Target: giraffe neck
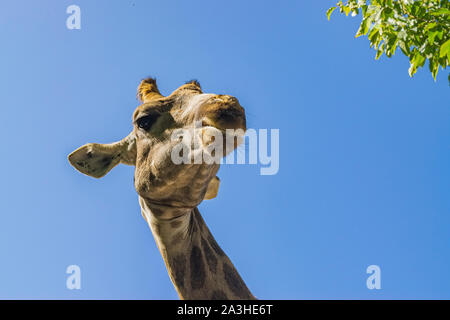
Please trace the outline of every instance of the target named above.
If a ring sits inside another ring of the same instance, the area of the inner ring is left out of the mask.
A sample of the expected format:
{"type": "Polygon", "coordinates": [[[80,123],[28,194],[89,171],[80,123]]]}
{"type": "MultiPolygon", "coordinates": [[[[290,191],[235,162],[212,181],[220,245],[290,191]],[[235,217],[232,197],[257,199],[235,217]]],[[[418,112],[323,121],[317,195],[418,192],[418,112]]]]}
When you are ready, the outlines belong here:
{"type": "Polygon", "coordinates": [[[142,213],[151,229],[168,271],[170,277],[181,299],[201,299],[205,300],[214,299],[255,299],[240,276],[233,264],[217,243],[206,225],[197,208],[191,209],[171,208],[154,205],[140,198],[142,213]]]}

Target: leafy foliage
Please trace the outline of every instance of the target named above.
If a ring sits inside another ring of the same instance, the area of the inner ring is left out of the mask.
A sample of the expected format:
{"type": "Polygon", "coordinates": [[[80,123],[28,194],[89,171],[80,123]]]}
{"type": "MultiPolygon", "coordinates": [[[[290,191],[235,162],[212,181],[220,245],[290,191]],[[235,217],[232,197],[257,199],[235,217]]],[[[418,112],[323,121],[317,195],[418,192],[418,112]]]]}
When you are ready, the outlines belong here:
{"type": "Polygon", "coordinates": [[[345,5],[341,0],[335,6],[328,9],[327,14],[328,21],[334,9],[339,9],[342,14],[356,16],[361,12],[363,18],[355,37],[367,35],[371,46],[376,50],[375,59],[379,59],[383,53],[388,57],[393,56],[398,48],[410,59],[409,76],[413,76],[419,67],[423,67],[428,59],[430,72],[435,80],[440,66],[443,70],[449,65],[450,57],[450,0],[348,0],[345,5]]]}

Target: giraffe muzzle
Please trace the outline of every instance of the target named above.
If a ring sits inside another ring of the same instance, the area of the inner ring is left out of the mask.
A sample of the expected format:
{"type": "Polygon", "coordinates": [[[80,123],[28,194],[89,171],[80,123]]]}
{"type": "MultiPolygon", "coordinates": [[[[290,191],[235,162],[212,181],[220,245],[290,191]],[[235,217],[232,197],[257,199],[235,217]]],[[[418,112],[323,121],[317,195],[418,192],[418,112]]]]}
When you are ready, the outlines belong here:
{"type": "Polygon", "coordinates": [[[202,106],[202,111],[201,113],[203,126],[213,126],[220,130],[224,131],[227,129],[239,129],[246,130],[246,122],[245,111],[236,98],[229,96],[221,96],[213,98],[202,106]]]}

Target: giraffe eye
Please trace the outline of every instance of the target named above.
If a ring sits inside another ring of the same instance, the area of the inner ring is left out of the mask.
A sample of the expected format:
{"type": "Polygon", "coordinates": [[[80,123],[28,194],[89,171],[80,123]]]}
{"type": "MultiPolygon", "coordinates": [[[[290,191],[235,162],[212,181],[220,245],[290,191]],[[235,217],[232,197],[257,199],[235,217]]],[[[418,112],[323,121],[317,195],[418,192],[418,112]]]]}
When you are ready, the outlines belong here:
{"type": "Polygon", "coordinates": [[[147,115],[140,118],[136,121],[138,127],[143,130],[148,131],[157,120],[159,116],[159,114],[149,114],[151,115],[147,115]]]}

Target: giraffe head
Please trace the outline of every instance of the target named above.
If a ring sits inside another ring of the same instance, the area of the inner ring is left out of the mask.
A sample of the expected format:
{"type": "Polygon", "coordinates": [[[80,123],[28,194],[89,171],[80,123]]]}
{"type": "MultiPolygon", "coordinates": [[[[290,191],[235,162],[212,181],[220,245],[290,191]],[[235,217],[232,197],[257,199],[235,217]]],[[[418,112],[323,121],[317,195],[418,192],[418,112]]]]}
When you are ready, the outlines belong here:
{"type": "Polygon", "coordinates": [[[198,205],[201,201],[215,196],[219,184],[216,175],[219,168],[217,157],[224,156],[224,151],[231,152],[242,140],[242,135],[246,128],[245,112],[236,98],[227,95],[205,94],[197,81],[191,81],[183,85],[166,97],[161,95],[153,78],[143,79],[138,88],[138,97],[142,104],[136,108],[132,117],[133,131],[121,141],[110,144],[89,143],[69,154],[69,162],[79,171],[90,176],[98,178],[102,177],[119,163],[135,166],[135,188],[139,195],[150,203],[173,207],[192,208],[198,205]],[[202,157],[200,162],[193,158],[200,153],[205,154],[217,161],[206,161],[202,157]],[[219,140],[223,140],[220,147],[222,152],[216,156],[217,148],[210,147],[219,140]],[[184,157],[189,153],[190,161],[174,161],[174,157],[180,160],[180,155],[184,157]],[[242,134],[229,135],[227,129],[233,129],[242,134]],[[231,144],[231,148],[224,147],[231,144]]]}

